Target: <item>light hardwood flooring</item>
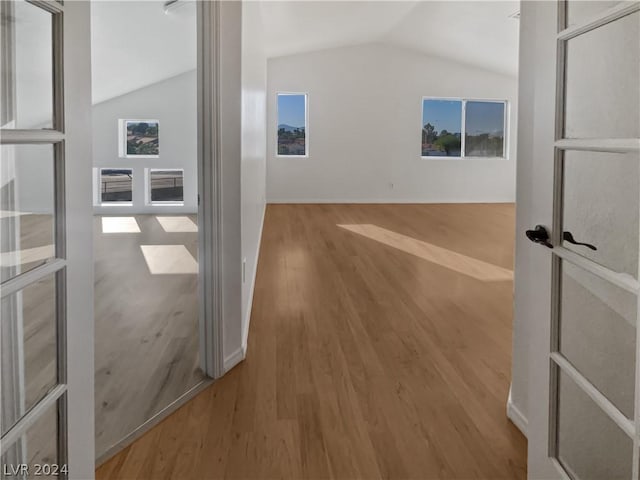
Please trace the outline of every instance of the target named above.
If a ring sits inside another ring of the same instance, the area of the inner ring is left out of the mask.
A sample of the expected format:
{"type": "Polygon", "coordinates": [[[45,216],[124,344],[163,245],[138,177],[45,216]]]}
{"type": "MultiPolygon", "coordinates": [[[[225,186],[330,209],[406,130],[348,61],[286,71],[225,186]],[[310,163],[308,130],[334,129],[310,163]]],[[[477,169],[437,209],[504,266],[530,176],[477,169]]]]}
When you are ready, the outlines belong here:
{"type": "Polygon", "coordinates": [[[245,361],[97,470],[97,479],[273,479],[339,478],[344,479],[524,479],[526,475],[526,440],[504,415],[510,380],[512,301],[512,283],[508,272],[513,264],[514,205],[465,205],[269,205],[267,209],[253,304],[247,357],[245,361]]]}
{"type": "Polygon", "coordinates": [[[95,284],[95,364],[96,451],[98,458],[156,414],[204,379],[199,367],[197,280],[197,233],[194,229],[196,218],[172,217],[180,221],[176,229],[189,231],[166,232],[160,222],[167,216],[137,215],[116,217],[94,216],[95,284]],[[157,252],[152,259],[146,257],[149,250],[157,252]]]}

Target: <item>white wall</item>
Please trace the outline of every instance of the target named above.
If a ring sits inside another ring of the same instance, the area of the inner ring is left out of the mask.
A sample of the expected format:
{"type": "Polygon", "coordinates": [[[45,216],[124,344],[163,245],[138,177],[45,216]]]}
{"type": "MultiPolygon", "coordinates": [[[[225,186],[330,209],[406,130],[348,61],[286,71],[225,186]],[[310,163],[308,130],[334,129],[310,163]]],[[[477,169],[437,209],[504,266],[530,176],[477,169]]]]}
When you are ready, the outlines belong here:
{"type": "Polygon", "coordinates": [[[242,194],[242,259],[246,262],[242,290],[242,317],[243,349],[246,353],[248,331],[252,302],[265,207],[266,169],[266,108],[267,62],[263,47],[263,34],[260,13],[260,4],[256,2],[243,2],[242,15],[242,147],[241,184],[242,194]]]}
{"type": "MultiPolygon", "coordinates": [[[[133,168],[133,206],[104,206],[96,205],[94,209],[95,213],[197,213],[197,152],[196,71],[194,70],[97,104],[93,106],[93,165],[97,168],[133,168]],[[159,158],[119,158],[119,119],[153,119],[159,121],[159,158]],[[184,206],[148,205],[145,190],[145,168],[178,168],[184,170],[184,206]]],[[[94,197],[94,202],[100,201],[94,197]]]]}
{"type": "Polygon", "coordinates": [[[531,249],[523,232],[535,225],[538,220],[527,215],[530,209],[525,208],[534,201],[535,191],[531,179],[535,164],[532,157],[533,149],[534,100],[535,90],[535,64],[530,60],[534,58],[535,46],[535,19],[532,2],[522,2],[520,36],[519,79],[518,146],[516,224],[516,240],[514,274],[514,308],[512,364],[512,381],[507,412],[509,416],[525,435],[527,434],[528,404],[528,358],[529,352],[527,315],[527,302],[532,290],[530,283],[528,266],[538,260],[531,255],[540,254],[536,249],[531,249]]]}
{"type": "Polygon", "coordinates": [[[268,202],[513,202],[515,198],[517,79],[387,45],[369,44],[270,59],[268,63],[267,198],[268,202]],[[464,97],[508,100],[510,105],[509,144],[509,159],[422,159],[420,155],[422,104],[422,96],[464,97]],[[277,91],[306,92],[309,96],[309,123],[308,128],[309,158],[276,158],[276,95],[277,91]]]}

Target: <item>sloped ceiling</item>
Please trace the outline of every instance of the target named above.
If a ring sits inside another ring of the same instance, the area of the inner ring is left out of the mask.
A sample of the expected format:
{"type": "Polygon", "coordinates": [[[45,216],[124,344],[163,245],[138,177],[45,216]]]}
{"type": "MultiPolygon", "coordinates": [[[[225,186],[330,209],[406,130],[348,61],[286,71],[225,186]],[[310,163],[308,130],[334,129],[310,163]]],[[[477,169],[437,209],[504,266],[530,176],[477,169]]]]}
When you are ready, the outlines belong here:
{"type": "Polygon", "coordinates": [[[196,28],[195,5],[193,1],[179,0],[182,5],[165,14],[163,6],[165,1],[122,1],[98,0],[91,2],[92,42],[92,77],[93,103],[99,103],[196,68],[196,28]]]}
{"type": "Polygon", "coordinates": [[[260,5],[265,31],[265,46],[268,57],[282,56],[335,47],[374,42],[390,44],[428,54],[442,57],[485,69],[511,75],[517,75],[519,21],[509,16],[519,10],[519,1],[299,1],[265,1],[260,5]]]}
{"type": "MultiPolygon", "coordinates": [[[[481,68],[511,75],[517,75],[519,22],[509,16],[519,9],[519,1],[359,1],[301,0],[279,1],[261,0],[260,11],[264,29],[264,47],[268,58],[372,42],[385,43],[453,60],[481,68]]],[[[179,0],[180,6],[165,15],[162,0],[138,1],[92,0],[92,60],[93,102],[98,103],[194,69],[196,65],[196,40],[195,3],[189,0],[179,0]]]]}

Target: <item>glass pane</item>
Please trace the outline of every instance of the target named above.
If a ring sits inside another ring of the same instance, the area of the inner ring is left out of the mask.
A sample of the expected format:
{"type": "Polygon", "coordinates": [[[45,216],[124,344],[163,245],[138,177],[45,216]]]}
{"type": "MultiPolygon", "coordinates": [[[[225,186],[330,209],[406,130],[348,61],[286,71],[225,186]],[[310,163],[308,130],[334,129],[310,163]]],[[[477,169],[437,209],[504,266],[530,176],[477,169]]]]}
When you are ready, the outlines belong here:
{"type": "Polygon", "coordinates": [[[130,204],[132,201],[132,178],[133,174],[132,169],[102,169],[100,176],[100,197],[102,203],[119,203],[130,204]]]}
{"type": "Polygon", "coordinates": [[[465,155],[477,157],[504,157],[505,108],[505,104],[501,102],[489,102],[467,101],[465,111],[465,155]]]}
{"type": "Polygon", "coordinates": [[[560,321],[560,352],[600,391],[631,420],[634,414],[634,399],[636,344],[637,300],[636,296],[568,262],[562,262],[560,321]]]}
{"type": "Polygon", "coordinates": [[[2,39],[0,43],[0,64],[2,71],[0,78],[1,106],[1,128],[39,129],[52,127],[53,120],[52,15],[46,11],[23,0],[9,2],[3,1],[0,7],[1,11],[2,39]]]}
{"type": "Polygon", "coordinates": [[[183,170],[150,170],[150,189],[152,202],[163,202],[182,203],[184,199],[183,190],[183,170]]]}
{"type": "Polygon", "coordinates": [[[53,147],[49,145],[1,145],[0,150],[0,273],[2,282],[43,264],[55,256],[54,225],[54,166],[53,147]]]}
{"type": "Polygon", "coordinates": [[[1,373],[3,390],[2,397],[3,405],[1,430],[3,434],[10,428],[57,384],[57,337],[56,314],[56,276],[52,275],[31,285],[16,293],[2,298],[1,303],[2,317],[0,327],[0,334],[2,338],[2,369],[1,373]]]}
{"type": "Polygon", "coordinates": [[[27,430],[25,434],[2,455],[3,478],[19,480],[45,478],[63,478],[66,468],[60,461],[58,451],[58,405],[54,404],[46,411],[27,430]]]}
{"type": "Polygon", "coordinates": [[[156,120],[125,120],[126,140],[126,157],[155,157],[159,156],[159,122],[156,120]]]}
{"type": "Polygon", "coordinates": [[[626,154],[568,151],[564,155],[563,229],[565,237],[576,242],[584,242],[592,245],[598,250],[593,250],[587,246],[577,245],[565,240],[563,246],[612,270],[638,277],[639,220],[639,199],[640,157],[636,154],[626,154]]]}
{"type": "Polygon", "coordinates": [[[278,134],[278,155],[303,156],[307,154],[306,147],[306,95],[302,94],[278,94],[277,98],[278,134]]]}
{"type": "MultiPolygon", "coordinates": [[[[620,0],[606,1],[608,0],[567,0],[567,26],[572,26],[584,22],[597,15],[602,14],[607,10],[621,3],[620,0]]],[[[623,2],[627,4],[631,2],[623,2]]]]}
{"type": "Polygon", "coordinates": [[[572,478],[583,480],[629,480],[632,474],[632,456],[633,442],[562,370],[559,375],[559,399],[557,425],[558,449],[557,458],[572,478]]]}
{"type": "Polygon", "coordinates": [[[449,100],[423,99],[422,136],[422,156],[450,156],[457,157],[461,156],[461,147],[462,101],[458,100],[449,100]]]}
{"type": "Polygon", "coordinates": [[[638,86],[640,78],[640,11],[610,23],[567,41],[565,138],[640,138],[640,90],[638,86]]]}

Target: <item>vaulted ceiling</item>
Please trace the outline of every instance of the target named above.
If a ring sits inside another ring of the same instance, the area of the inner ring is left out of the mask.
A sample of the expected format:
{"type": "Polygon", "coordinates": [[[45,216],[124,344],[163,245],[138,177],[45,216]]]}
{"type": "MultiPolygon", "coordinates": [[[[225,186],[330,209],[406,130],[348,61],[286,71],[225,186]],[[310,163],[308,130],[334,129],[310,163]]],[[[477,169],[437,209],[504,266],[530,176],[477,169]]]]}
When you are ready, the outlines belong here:
{"type": "Polygon", "coordinates": [[[334,47],[375,42],[391,44],[427,54],[446,58],[474,66],[511,75],[517,75],[519,21],[510,16],[519,10],[519,1],[515,0],[501,1],[266,1],[261,4],[262,19],[265,29],[265,48],[269,56],[281,56],[334,47]]]}
{"type": "Polygon", "coordinates": [[[92,78],[93,102],[97,103],[135,90],[196,68],[196,11],[194,1],[180,0],[181,5],[165,14],[163,1],[125,1],[99,0],[91,2],[92,56],[92,78]]]}
{"type": "MultiPolygon", "coordinates": [[[[260,10],[265,36],[263,44],[268,57],[273,57],[301,53],[329,48],[375,42],[389,44],[449,59],[481,68],[511,75],[517,75],[519,22],[510,16],[520,8],[517,0],[493,1],[353,1],[307,0],[273,1],[261,0],[260,10]]],[[[165,14],[163,1],[129,1],[99,0],[92,2],[92,35],[93,101],[97,103],[193,69],[196,65],[196,30],[194,1],[179,0],[180,6],[165,14]]]]}

